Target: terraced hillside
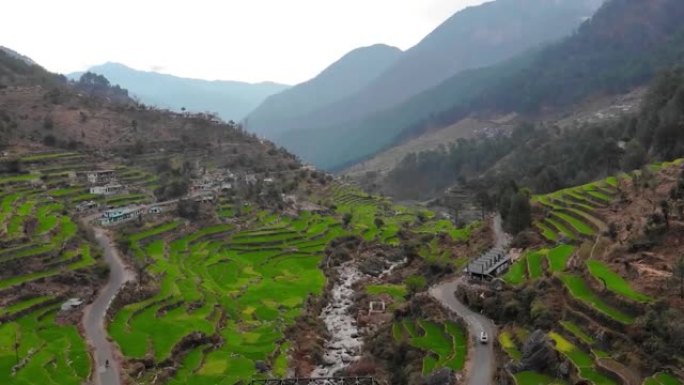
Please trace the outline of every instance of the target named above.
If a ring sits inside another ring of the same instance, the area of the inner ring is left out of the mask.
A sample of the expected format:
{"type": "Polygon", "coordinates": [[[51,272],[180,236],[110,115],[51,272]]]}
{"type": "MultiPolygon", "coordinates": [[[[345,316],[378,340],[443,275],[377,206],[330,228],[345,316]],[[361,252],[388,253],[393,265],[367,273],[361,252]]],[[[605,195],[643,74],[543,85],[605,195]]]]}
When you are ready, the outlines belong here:
{"type": "MultiPolygon", "coordinates": [[[[559,354],[571,364],[578,378],[593,384],[635,383],[644,379],[638,373],[652,374],[657,367],[641,367],[634,361],[627,361],[624,352],[644,352],[643,334],[635,333],[652,315],[651,310],[658,299],[664,308],[671,306],[664,302],[669,295],[671,304],[677,301],[665,289],[670,281],[666,270],[646,270],[640,262],[644,257],[628,257],[630,240],[636,238],[631,244],[638,244],[644,236],[643,226],[654,226],[651,218],[656,218],[664,205],[647,203],[653,201],[660,202],[663,198],[651,197],[659,195],[671,196],[670,189],[684,164],[682,160],[652,165],[646,169],[542,196],[534,197],[536,228],[546,241],[545,245],[525,250],[502,279],[517,290],[529,290],[542,279],[545,292],[531,304],[533,314],[549,316],[544,328],[552,328],[547,336],[559,354]],[[639,266],[639,272],[629,270],[632,263],[639,266]]],[[[520,361],[527,333],[519,334],[521,324],[512,329],[504,331],[499,337],[499,345],[513,363],[520,361]]],[[[527,371],[513,374],[518,384],[541,384],[562,383],[565,379],[554,379],[541,374],[527,371]]],[[[670,227],[680,227],[681,217],[670,217],[670,227]]],[[[666,373],[660,375],[666,382],[676,377],[666,373]]],[[[661,381],[656,376],[646,379],[646,383],[661,381]]],[[[667,233],[663,220],[661,231],[667,233]]],[[[664,248],[662,253],[670,253],[671,249],[664,248]]]]}
{"type": "MultiPolygon", "coordinates": [[[[259,210],[256,206],[245,203],[237,209],[232,199],[222,198],[215,207],[217,217],[223,222],[201,227],[175,220],[140,229],[134,227],[121,237],[135,263],[146,270],[140,285],[152,287],[154,294],[124,305],[116,311],[108,328],[110,334],[128,361],[128,373],[145,384],[164,371],[142,370],[138,363],[153,362],[158,367],[176,367],[175,372],[166,374],[169,384],[232,384],[256,378],[285,376],[291,365],[291,343],[286,333],[305,311],[310,297],[322,294],[327,281],[321,266],[326,249],[334,239],[356,235],[369,244],[401,245],[403,230],[421,234],[446,234],[459,238],[466,237],[470,230],[457,230],[451,223],[429,219],[435,215],[426,211],[419,215],[425,219],[419,222],[416,210],[392,205],[386,199],[366,195],[348,186],[337,184],[316,198],[332,210],[320,208],[310,211],[301,211],[295,216],[259,210]]],[[[443,332],[460,341],[459,356],[454,353],[444,357],[445,363],[440,365],[437,359],[427,358],[426,373],[444,365],[461,370],[465,356],[464,333],[454,324],[448,324],[443,332]]],[[[407,288],[402,285],[372,285],[367,288],[370,295],[392,294],[400,304],[407,288]]]]}
{"type": "Polygon", "coordinates": [[[400,322],[396,322],[393,326],[392,331],[394,339],[398,342],[408,341],[411,346],[426,351],[427,355],[423,358],[423,374],[428,375],[439,369],[448,368],[454,371],[461,371],[464,367],[467,356],[467,347],[468,343],[465,328],[450,321],[443,324],[422,320],[413,321],[405,319],[400,322]]]}
{"type": "Polygon", "coordinates": [[[125,306],[114,317],[108,330],[128,359],[141,359],[149,356],[159,363],[182,358],[183,365],[170,383],[186,384],[191,376],[193,384],[235,383],[256,376],[255,362],[271,362],[277,374],[285,375],[287,345],[282,339],[285,330],[301,312],[308,296],[321,293],[326,278],[318,268],[326,244],[341,233],[340,225],[318,215],[305,215],[293,220],[260,212],[250,230],[239,230],[231,225],[220,225],[199,229],[189,234],[178,233],[177,223],[164,224],[128,238],[135,258],[148,261],[151,278],[159,282],[159,293],[145,300],[125,306]],[[183,357],[174,356],[174,348],[184,340],[195,341],[196,347],[183,357]]]}
{"type": "Polygon", "coordinates": [[[72,313],[61,311],[60,305],[70,298],[89,299],[102,280],[96,273],[98,252],[79,230],[74,218],[68,214],[75,202],[71,197],[87,189],[68,176],[78,170],[85,161],[82,155],[65,152],[52,152],[23,156],[20,161],[25,174],[0,177],[0,239],[2,246],[0,253],[0,384],[80,384],[89,377],[91,369],[90,354],[76,326],[79,317],[73,318],[72,313]]]}

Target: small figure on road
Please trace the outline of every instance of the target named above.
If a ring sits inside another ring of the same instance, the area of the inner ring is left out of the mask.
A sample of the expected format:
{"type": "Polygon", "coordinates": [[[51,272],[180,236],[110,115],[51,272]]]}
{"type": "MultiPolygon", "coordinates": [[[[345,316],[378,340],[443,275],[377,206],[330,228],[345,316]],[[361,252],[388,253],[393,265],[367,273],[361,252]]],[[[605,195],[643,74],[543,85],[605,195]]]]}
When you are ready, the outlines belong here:
{"type": "Polygon", "coordinates": [[[105,362],[105,368],[109,368],[109,361],[108,358],[105,362]]]}

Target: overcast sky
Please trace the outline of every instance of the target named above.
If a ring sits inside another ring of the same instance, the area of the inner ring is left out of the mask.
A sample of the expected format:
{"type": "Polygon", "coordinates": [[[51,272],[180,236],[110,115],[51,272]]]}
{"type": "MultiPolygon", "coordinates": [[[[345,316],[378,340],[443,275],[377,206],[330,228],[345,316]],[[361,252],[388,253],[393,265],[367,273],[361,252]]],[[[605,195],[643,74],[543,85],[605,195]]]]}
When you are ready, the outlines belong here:
{"type": "Polygon", "coordinates": [[[404,49],[411,47],[455,12],[467,6],[483,3],[483,0],[169,0],[9,0],[4,2],[0,27],[0,44],[30,57],[51,71],[62,73],[77,71],[109,61],[119,62],[141,70],[152,70],[187,77],[257,82],[268,80],[292,84],[307,80],[352,49],[383,42],[404,49]]]}

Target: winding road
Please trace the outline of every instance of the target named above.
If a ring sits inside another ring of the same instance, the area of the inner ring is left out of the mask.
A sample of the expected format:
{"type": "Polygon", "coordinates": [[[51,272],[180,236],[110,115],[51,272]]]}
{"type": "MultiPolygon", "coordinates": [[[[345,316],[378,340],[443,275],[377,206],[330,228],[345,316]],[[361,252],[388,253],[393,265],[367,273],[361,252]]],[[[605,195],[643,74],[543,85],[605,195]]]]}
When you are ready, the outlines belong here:
{"type": "Polygon", "coordinates": [[[105,230],[95,227],[95,236],[98,243],[103,250],[105,259],[110,269],[109,280],[99,293],[94,302],[84,309],[83,324],[87,341],[93,352],[94,364],[92,380],[97,385],[121,385],[121,376],[116,348],[108,339],[105,323],[108,308],[124,284],[134,279],[134,274],[127,270],[123,261],[109,234],[105,230]],[[106,367],[106,362],[110,363],[109,367],[106,367]]]}
{"type": "MultiPolygon", "coordinates": [[[[469,351],[469,363],[467,385],[492,385],[496,366],[496,360],[492,341],[497,337],[497,329],[494,322],[481,314],[473,311],[458,300],[454,294],[457,288],[463,281],[459,278],[436,285],[430,289],[430,294],[446,308],[458,315],[466,322],[472,341],[476,341],[469,351]],[[487,344],[479,343],[479,336],[482,331],[487,333],[491,341],[487,344]]],[[[510,238],[503,230],[500,216],[495,216],[492,226],[495,238],[495,248],[506,248],[510,242],[510,238]]]]}

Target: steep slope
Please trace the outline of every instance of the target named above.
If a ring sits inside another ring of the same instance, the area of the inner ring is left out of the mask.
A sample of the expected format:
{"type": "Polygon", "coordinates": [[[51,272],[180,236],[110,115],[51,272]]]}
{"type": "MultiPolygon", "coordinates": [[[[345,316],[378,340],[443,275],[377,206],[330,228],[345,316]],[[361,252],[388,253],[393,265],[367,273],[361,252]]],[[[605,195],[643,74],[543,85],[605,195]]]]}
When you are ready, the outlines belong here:
{"type": "Polygon", "coordinates": [[[254,111],[246,119],[248,129],[259,134],[270,136],[296,126],[298,118],[326,105],[343,99],[357,92],[366,86],[385,70],[395,63],[402,53],[398,48],[382,45],[375,45],[369,47],[359,48],[347,54],[313,79],[268,98],[254,111]]]}
{"type": "Polygon", "coordinates": [[[658,70],[681,62],[684,32],[679,21],[684,15],[684,3],[674,0],[655,0],[646,2],[634,0],[611,0],[591,19],[583,24],[578,33],[561,42],[533,53],[525,54],[495,66],[463,72],[393,108],[341,125],[331,125],[324,129],[309,129],[290,134],[281,141],[289,148],[308,160],[328,168],[334,168],[353,163],[407,137],[420,135],[426,128],[446,126],[471,114],[492,111],[502,113],[519,112],[531,115],[543,108],[571,104],[591,95],[622,92],[649,81],[658,70]]]}
{"type": "MultiPolygon", "coordinates": [[[[131,94],[139,98],[144,103],[178,111],[183,107],[190,111],[199,112],[209,111],[216,112],[225,120],[242,120],[246,114],[260,104],[267,97],[285,89],[289,86],[273,83],[265,83],[253,84],[230,81],[210,81],[184,78],[152,72],[139,71],[117,63],[107,63],[89,69],[89,71],[104,76],[113,83],[129,90],[131,94]]],[[[83,73],[75,73],[67,76],[72,79],[78,79],[83,73]]]]}
{"type": "Polygon", "coordinates": [[[358,92],[336,103],[330,103],[306,114],[301,114],[295,119],[278,123],[280,131],[300,129],[318,129],[351,121],[392,106],[438,84],[449,77],[464,70],[482,67],[498,63],[524,51],[559,39],[570,34],[587,18],[591,16],[600,4],[601,0],[577,1],[563,0],[550,2],[538,0],[498,0],[475,7],[471,7],[456,13],[415,46],[402,55],[397,61],[375,80],[358,92]]]}
{"type": "Polygon", "coordinates": [[[9,86],[18,85],[41,84],[47,85],[64,81],[56,75],[49,73],[43,68],[35,63],[33,60],[6,47],[0,46],[0,89],[9,86]]]}

